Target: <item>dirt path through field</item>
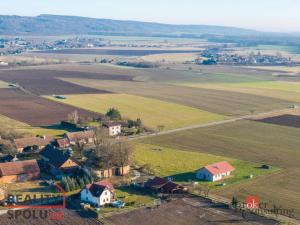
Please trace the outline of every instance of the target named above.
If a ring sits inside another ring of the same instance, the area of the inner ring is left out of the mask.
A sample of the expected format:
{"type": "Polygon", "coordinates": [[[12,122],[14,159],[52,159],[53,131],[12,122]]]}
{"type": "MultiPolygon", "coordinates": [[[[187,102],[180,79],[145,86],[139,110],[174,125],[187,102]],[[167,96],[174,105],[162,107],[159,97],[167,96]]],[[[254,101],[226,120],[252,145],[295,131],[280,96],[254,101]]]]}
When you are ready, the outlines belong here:
{"type": "Polygon", "coordinates": [[[247,115],[239,117],[224,120],[202,124],[188,126],[180,128],[170,130],[158,132],[158,133],[147,134],[131,137],[128,139],[132,140],[136,140],[150,137],[155,136],[157,136],[184,131],[199,128],[209,127],[214,126],[230,123],[242,120],[251,119],[255,119],[269,116],[281,114],[287,114],[287,113],[291,114],[298,110],[294,109],[290,108],[292,109],[285,109],[275,110],[267,112],[256,114],[247,115]]]}

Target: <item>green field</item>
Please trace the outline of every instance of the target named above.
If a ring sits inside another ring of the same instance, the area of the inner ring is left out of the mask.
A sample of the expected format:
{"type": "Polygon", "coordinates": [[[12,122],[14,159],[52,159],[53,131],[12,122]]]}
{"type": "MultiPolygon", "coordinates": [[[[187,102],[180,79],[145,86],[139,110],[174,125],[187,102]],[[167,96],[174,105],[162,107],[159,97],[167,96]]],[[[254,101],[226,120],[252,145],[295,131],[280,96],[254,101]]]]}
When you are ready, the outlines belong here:
{"type": "Polygon", "coordinates": [[[217,83],[219,84],[211,83],[204,83],[206,84],[198,83],[185,83],[180,85],[199,88],[204,88],[216,90],[229,91],[255,95],[259,96],[263,96],[275,98],[284,100],[292,102],[300,102],[300,94],[299,96],[300,88],[300,84],[297,82],[272,81],[271,81],[266,82],[256,82],[234,83],[230,84],[226,83],[217,83]]]}
{"type": "Polygon", "coordinates": [[[87,79],[63,79],[66,81],[74,83],[83,86],[97,88],[97,89],[129,94],[153,98],[161,100],[180,104],[228,116],[235,116],[249,114],[253,110],[256,112],[262,112],[285,108],[294,103],[284,100],[244,93],[240,93],[238,94],[228,88],[228,90],[222,90],[210,89],[210,87],[199,88],[195,88],[173,85],[161,84],[150,82],[107,81],[103,81],[87,79]]]}
{"type": "Polygon", "coordinates": [[[0,115],[0,123],[1,129],[14,129],[25,134],[27,136],[45,135],[52,136],[58,136],[63,134],[67,132],[68,131],[62,128],[58,125],[49,126],[41,127],[33,127],[25,123],[23,123],[19,121],[14,120],[2,115],[0,115]]]}
{"type": "MultiPolygon", "coordinates": [[[[198,181],[195,176],[195,171],[207,165],[218,162],[225,161],[229,162],[236,169],[233,173],[233,177],[226,179],[226,184],[231,184],[242,181],[247,180],[249,175],[252,174],[255,178],[259,176],[264,175],[268,173],[276,171],[277,169],[268,170],[264,170],[257,168],[260,164],[250,163],[245,161],[239,160],[233,158],[213,155],[212,154],[193,152],[185,151],[172,148],[168,148],[154,145],[137,143],[135,147],[135,152],[134,156],[136,164],[141,166],[146,165],[150,165],[150,167],[156,175],[164,177],[171,177],[177,182],[181,182],[198,181]]],[[[217,182],[210,182],[211,187],[216,187],[217,182]]],[[[200,182],[200,184],[203,183],[207,184],[207,182],[200,182]]]]}
{"type": "Polygon", "coordinates": [[[217,126],[190,130],[144,139],[142,142],[160,146],[163,148],[172,148],[196,152],[206,153],[239,159],[256,163],[273,165],[284,168],[279,174],[269,175],[267,177],[255,179],[244,183],[238,183],[224,189],[224,191],[217,191],[216,193],[222,196],[229,198],[235,194],[242,198],[247,194],[255,194],[259,196],[264,200],[277,205],[284,205],[285,207],[294,208],[298,217],[300,218],[300,207],[299,203],[300,195],[298,188],[300,184],[300,179],[297,179],[300,167],[300,153],[299,149],[300,143],[300,129],[251,121],[241,121],[217,126]]]}
{"type": "Polygon", "coordinates": [[[166,129],[170,129],[187,126],[195,124],[200,124],[224,119],[223,116],[179,104],[171,103],[154,99],[148,98],[125,94],[88,94],[84,95],[67,95],[65,100],[54,99],[51,95],[48,99],[59,101],[67,104],[99,113],[105,113],[109,108],[114,107],[120,110],[123,117],[132,119],[141,118],[145,125],[151,128],[156,129],[158,125],[164,125],[166,129]]]}
{"type": "Polygon", "coordinates": [[[299,167],[300,150],[299,152],[300,141],[299,137],[300,133],[300,129],[296,128],[268,124],[259,122],[249,121],[240,121],[216,126],[189,130],[150,138],[144,140],[145,143],[156,144],[162,146],[193,151],[202,152],[236,158],[256,162],[267,163],[281,167],[299,167]]]}

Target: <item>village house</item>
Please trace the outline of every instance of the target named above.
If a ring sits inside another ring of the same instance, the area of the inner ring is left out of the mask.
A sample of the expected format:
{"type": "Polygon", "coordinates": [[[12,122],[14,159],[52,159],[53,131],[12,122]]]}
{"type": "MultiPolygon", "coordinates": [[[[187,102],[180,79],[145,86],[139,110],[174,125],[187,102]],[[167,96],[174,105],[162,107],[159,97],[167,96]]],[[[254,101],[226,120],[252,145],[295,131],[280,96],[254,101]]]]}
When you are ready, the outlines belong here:
{"type": "Polygon", "coordinates": [[[93,143],[94,141],[94,131],[90,130],[87,131],[71,132],[65,134],[64,137],[65,138],[68,140],[71,145],[76,145],[77,143],[81,143],[86,144],[93,143]]]}
{"type": "Polygon", "coordinates": [[[202,168],[196,172],[196,178],[198,179],[210,181],[218,181],[224,179],[229,176],[234,169],[229,163],[224,161],[224,162],[215,163],[202,168]]]}
{"type": "Polygon", "coordinates": [[[64,151],[55,147],[56,146],[48,145],[40,152],[40,157],[42,162],[45,167],[49,169],[49,172],[53,174],[53,175],[68,174],[72,173],[79,169],[80,167],[79,163],[72,157],[70,152],[68,151],[64,151]]]}
{"type": "Polygon", "coordinates": [[[43,148],[47,145],[51,143],[53,140],[53,138],[52,137],[44,136],[42,137],[34,137],[24,138],[14,139],[14,143],[18,152],[21,152],[29,150],[39,150],[43,148]]]}
{"type": "Polygon", "coordinates": [[[55,143],[58,148],[65,149],[69,147],[70,145],[70,143],[68,139],[66,138],[62,138],[60,139],[56,139],[55,142],[57,143],[55,143]]]}
{"type": "Polygon", "coordinates": [[[116,136],[120,134],[121,134],[121,127],[122,127],[121,123],[117,122],[114,122],[110,121],[111,122],[107,122],[103,123],[103,127],[107,128],[108,130],[109,136],[116,136]]]}
{"type": "Polygon", "coordinates": [[[185,186],[180,185],[166,179],[158,177],[154,177],[153,179],[149,179],[145,184],[144,186],[149,189],[157,193],[181,193],[188,190],[184,187],[185,186]]]}
{"type": "Polygon", "coordinates": [[[18,161],[14,162],[0,163],[0,184],[16,182],[25,182],[23,181],[38,179],[40,176],[40,169],[38,165],[36,160],[27,160],[25,161],[18,161]]]}
{"type": "Polygon", "coordinates": [[[99,207],[113,202],[115,198],[115,195],[113,186],[110,182],[110,181],[106,179],[95,183],[86,185],[86,186],[81,192],[81,201],[89,203],[97,207],[99,207]]]}

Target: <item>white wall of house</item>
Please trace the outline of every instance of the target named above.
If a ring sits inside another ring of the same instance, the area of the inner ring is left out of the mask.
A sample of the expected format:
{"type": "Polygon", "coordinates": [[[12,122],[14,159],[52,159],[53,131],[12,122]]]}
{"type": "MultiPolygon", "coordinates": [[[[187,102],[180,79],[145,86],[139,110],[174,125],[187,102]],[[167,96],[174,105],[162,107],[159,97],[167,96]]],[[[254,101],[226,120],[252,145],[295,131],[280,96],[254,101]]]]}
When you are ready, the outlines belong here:
{"type": "Polygon", "coordinates": [[[103,206],[103,205],[111,203],[112,196],[110,191],[106,188],[99,197],[97,197],[93,196],[91,192],[86,188],[81,191],[81,201],[83,202],[87,202],[94,205],[99,206],[103,206]]]}
{"type": "Polygon", "coordinates": [[[113,136],[117,135],[121,133],[121,125],[117,125],[119,126],[110,126],[109,129],[109,136],[113,136]]]}
{"type": "Polygon", "coordinates": [[[216,181],[221,180],[227,176],[228,176],[232,173],[229,171],[219,174],[216,174],[214,175],[207,170],[206,168],[201,168],[203,169],[198,170],[196,174],[196,178],[198,179],[210,181],[216,181]]]}

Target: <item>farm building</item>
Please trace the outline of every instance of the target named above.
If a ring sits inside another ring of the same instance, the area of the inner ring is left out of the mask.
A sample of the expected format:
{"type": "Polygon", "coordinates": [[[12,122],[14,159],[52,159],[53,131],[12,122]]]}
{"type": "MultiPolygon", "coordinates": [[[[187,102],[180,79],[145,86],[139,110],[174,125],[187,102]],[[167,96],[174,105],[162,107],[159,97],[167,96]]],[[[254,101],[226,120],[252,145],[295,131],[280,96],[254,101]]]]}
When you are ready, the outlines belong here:
{"type": "Polygon", "coordinates": [[[104,127],[108,129],[109,136],[115,136],[120,134],[121,132],[121,127],[122,127],[121,123],[117,122],[114,122],[110,121],[112,122],[107,122],[103,124],[103,128],[104,127]]]}
{"type": "Polygon", "coordinates": [[[40,176],[40,169],[38,165],[36,160],[29,160],[25,161],[18,161],[14,162],[0,163],[0,184],[7,183],[17,182],[21,182],[29,180],[38,179],[40,176]]]}
{"type": "Polygon", "coordinates": [[[113,176],[124,176],[128,174],[129,174],[130,170],[130,166],[129,165],[125,165],[127,166],[119,167],[118,166],[107,169],[96,169],[85,167],[87,168],[85,168],[88,173],[92,172],[94,174],[98,177],[101,178],[109,178],[113,176]]]}
{"type": "Polygon", "coordinates": [[[68,139],[69,143],[72,145],[74,145],[78,143],[82,143],[86,144],[89,143],[93,143],[94,139],[94,131],[90,130],[86,131],[74,132],[66,133],[64,136],[64,138],[68,139]]]}
{"type": "Polygon", "coordinates": [[[79,163],[71,156],[70,152],[61,150],[55,147],[55,146],[47,145],[40,153],[40,157],[43,164],[46,168],[48,168],[53,175],[66,174],[72,173],[73,172],[80,168],[79,163]]]}
{"type": "Polygon", "coordinates": [[[234,169],[229,163],[224,161],[224,162],[215,163],[202,168],[196,172],[196,176],[198,179],[210,181],[218,181],[224,179],[229,176],[234,169]]]}
{"type": "Polygon", "coordinates": [[[86,185],[86,186],[81,192],[81,201],[86,202],[87,202],[98,207],[107,204],[114,202],[115,196],[113,185],[110,182],[110,181],[106,179],[95,183],[86,185]]]}
{"type": "Polygon", "coordinates": [[[15,139],[14,142],[18,152],[22,152],[28,150],[38,150],[43,148],[47,145],[51,143],[53,140],[53,138],[52,137],[44,136],[42,137],[37,137],[23,138],[15,139]]]}
{"type": "Polygon", "coordinates": [[[181,185],[175,183],[166,179],[158,177],[154,177],[153,179],[148,180],[145,184],[145,188],[151,189],[152,191],[164,193],[180,193],[186,191],[186,188],[181,185]]]}

